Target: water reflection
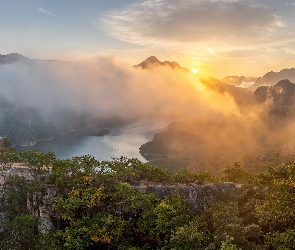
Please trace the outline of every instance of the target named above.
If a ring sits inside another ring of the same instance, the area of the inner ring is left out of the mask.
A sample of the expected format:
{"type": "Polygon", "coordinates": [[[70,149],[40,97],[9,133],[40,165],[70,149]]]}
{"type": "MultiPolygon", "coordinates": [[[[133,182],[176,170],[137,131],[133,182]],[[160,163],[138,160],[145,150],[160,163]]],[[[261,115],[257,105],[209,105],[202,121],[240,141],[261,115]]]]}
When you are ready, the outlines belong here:
{"type": "Polygon", "coordinates": [[[22,146],[16,147],[17,151],[20,152],[30,148],[34,148],[38,151],[43,152],[48,152],[50,151],[54,153],[58,159],[69,159],[75,156],[80,156],[90,154],[100,161],[105,160],[110,160],[114,157],[119,157],[123,156],[129,158],[138,158],[141,162],[146,162],[139,152],[139,147],[143,144],[152,139],[155,133],[163,130],[169,123],[168,121],[160,121],[156,119],[150,120],[139,121],[125,126],[111,131],[108,135],[100,136],[93,136],[75,137],[65,136],[51,140],[38,141],[34,146],[22,146]]]}

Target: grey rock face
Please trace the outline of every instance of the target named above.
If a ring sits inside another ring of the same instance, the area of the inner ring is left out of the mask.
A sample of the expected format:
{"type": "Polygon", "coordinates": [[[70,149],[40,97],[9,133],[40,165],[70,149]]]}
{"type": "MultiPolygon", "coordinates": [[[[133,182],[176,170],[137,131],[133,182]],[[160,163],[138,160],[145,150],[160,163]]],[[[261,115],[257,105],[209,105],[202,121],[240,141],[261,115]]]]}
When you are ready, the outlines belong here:
{"type": "MultiPolygon", "coordinates": [[[[56,196],[58,191],[56,187],[52,185],[46,185],[46,193],[41,193],[39,192],[32,194],[27,193],[23,194],[26,199],[26,207],[23,211],[28,211],[29,213],[38,217],[40,223],[38,228],[42,233],[47,233],[55,229],[52,219],[54,215],[51,211],[52,204],[50,199],[56,196]]],[[[12,176],[16,176],[22,178],[26,181],[29,181],[33,179],[33,177],[27,168],[13,168],[12,169],[0,171],[0,231],[6,230],[4,224],[5,219],[5,215],[4,196],[6,191],[12,187],[7,186],[7,182],[8,178],[12,176]]]]}
{"type": "MultiPolygon", "coordinates": [[[[143,185],[135,185],[134,188],[143,192],[153,193],[160,199],[172,196],[178,193],[185,201],[192,213],[196,214],[208,207],[209,202],[213,202],[221,200],[226,197],[228,199],[235,197],[237,190],[236,184],[231,183],[227,183],[209,183],[201,185],[193,183],[191,184],[166,185],[146,183],[143,185]]],[[[46,184],[46,190],[44,193],[24,194],[27,200],[26,205],[26,209],[29,213],[38,217],[39,219],[39,230],[44,233],[48,233],[55,230],[54,221],[56,219],[52,210],[51,198],[55,197],[58,193],[58,188],[51,184],[46,184]]],[[[4,195],[7,188],[6,182],[9,176],[17,176],[22,177],[27,181],[32,180],[33,177],[27,169],[23,169],[20,171],[16,169],[0,171],[0,231],[5,230],[4,224],[5,216],[5,210],[3,202],[4,195]]]]}
{"type": "Polygon", "coordinates": [[[208,202],[214,202],[219,201],[226,197],[227,199],[235,196],[237,191],[237,187],[233,183],[229,183],[223,182],[225,183],[217,183],[215,184],[209,183],[201,185],[193,183],[191,184],[167,185],[154,185],[144,188],[144,191],[154,193],[157,197],[161,199],[174,195],[178,193],[183,199],[193,213],[196,214],[208,207],[208,202]]]}

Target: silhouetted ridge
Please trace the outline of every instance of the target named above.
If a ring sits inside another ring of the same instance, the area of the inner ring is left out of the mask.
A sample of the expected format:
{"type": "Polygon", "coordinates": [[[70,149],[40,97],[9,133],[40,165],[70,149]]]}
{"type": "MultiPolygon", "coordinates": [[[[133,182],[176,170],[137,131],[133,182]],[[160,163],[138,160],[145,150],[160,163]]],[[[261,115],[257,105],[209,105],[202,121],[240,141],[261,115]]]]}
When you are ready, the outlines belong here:
{"type": "Polygon", "coordinates": [[[237,87],[242,86],[244,82],[245,83],[252,83],[254,82],[259,78],[255,77],[250,76],[252,77],[238,76],[227,76],[220,80],[228,84],[233,85],[237,87]]]}
{"type": "Polygon", "coordinates": [[[268,110],[270,115],[279,116],[287,116],[292,115],[295,105],[295,84],[291,83],[288,79],[280,80],[276,85],[272,86],[264,86],[258,87],[254,93],[254,98],[259,104],[265,103],[269,104],[268,110]]]}
{"type": "Polygon", "coordinates": [[[187,70],[187,69],[180,67],[180,66],[177,62],[173,61],[175,62],[166,61],[162,62],[158,60],[155,56],[150,56],[152,57],[149,57],[144,61],[137,65],[134,66],[136,67],[140,67],[144,69],[156,66],[167,66],[167,65],[173,68],[179,68],[187,70]]]}
{"type": "Polygon", "coordinates": [[[285,79],[289,79],[291,82],[295,82],[295,68],[290,68],[292,69],[284,69],[279,72],[274,72],[272,71],[267,73],[262,77],[258,78],[254,84],[251,88],[253,90],[261,86],[272,86],[279,82],[280,81],[285,79]]]}
{"type": "Polygon", "coordinates": [[[9,64],[19,62],[19,61],[26,62],[32,61],[32,59],[30,59],[20,54],[16,53],[9,53],[11,54],[4,55],[0,55],[0,64],[9,64]]]}

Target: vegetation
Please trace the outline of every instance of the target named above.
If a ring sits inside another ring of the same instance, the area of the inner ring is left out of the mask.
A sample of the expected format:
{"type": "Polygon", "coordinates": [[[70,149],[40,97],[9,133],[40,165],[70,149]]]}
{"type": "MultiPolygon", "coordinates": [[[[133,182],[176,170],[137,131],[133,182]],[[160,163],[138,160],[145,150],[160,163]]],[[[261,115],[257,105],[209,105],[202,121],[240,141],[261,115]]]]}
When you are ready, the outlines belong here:
{"type": "Polygon", "coordinates": [[[11,175],[5,180],[0,208],[4,213],[4,229],[0,233],[0,249],[39,249],[43,250],[60,249],[120,249],[124,250],[151,249],[184,250],[192,249],[223,250],[282,249],[286,250],[295,248],[295,214],[294,210],[295,198],[295,162],[273,165],[269,169],[254,173],[244,169],[239,162],[225,168],[221,176],[216,177],[208,172],[195,172],[187,168],[173,172],[143,163],[136,159],[123,158],[100,162],[90,155],[60,161],[51,153],[45,154],[31,150],[17,155],[7,140],[0,153],[3,172],[15,159],[26,164],[31,173],[32,179],[11,175]],[[236,196],[209,203],[207,208],[197,214],[191,212],[182,198],[178,193],[163,199],[157,198],[154,194],[141,191],[139,183],[160,184],[180,184],[213,182],[228,181],[241,184],[236,196]],[[45,233],[38,229],[43,197],[51,186],[57,192],[51,200],[48,213],[52,214],[54,230],[45,233]]]}

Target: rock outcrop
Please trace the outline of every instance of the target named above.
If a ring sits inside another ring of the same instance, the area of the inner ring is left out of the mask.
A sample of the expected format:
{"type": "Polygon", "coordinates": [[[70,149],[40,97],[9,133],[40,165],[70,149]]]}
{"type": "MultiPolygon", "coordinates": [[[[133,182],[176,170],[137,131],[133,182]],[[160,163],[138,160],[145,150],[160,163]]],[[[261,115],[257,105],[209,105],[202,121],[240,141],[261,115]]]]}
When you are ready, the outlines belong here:
{"type": "Polygon", "coordinates": [[[207,183],[202,185],[193,183],[188,184],[168,185],[152,185],[142,189],[146,192],[153,193],[159,198],[162,199],[168,197],[177,193],[182,197],[192,213],[197,214],[207,208],[210,202],[216,202],[224,199],[235,198],[237,191],[237,187],[234,183],[226,182],[220,183],[207,183]]]}
{"type": "Polygon", "coordinates": [[[268,105],[269,114],[277,116],[289,116],[293,114],[295,103],[295,84],[291,83],[288,79],[279,81],[275,86],[264,86],[258,87],[254,93],[254,99],[260,104],[264,103],[268,105]]]}
{"type": "MultiPolygon", "coordinates": [[[[54,230],[55,228],[53,221],[54,221],[54,215],[51,211],[51,207],[52,205],[50,199],[56,196],[58,192],[58,190],[55,186],[45,182],[46,192],[35,192],[32,194],[25,192],[20,194],[25,200],[26,207],[22,210],[28,212],[29,214],[37,216],[39,219],[39,224],[38,228],[41,232],[46,233],[54,230]]],[[[7,191],[12,190],[19,191],[17,188],[12,186],[7,183],[11,177],[17,177],[25,182],[28,182],[34,179],[30,172],[27,168],[21,167],[17,167],[8,170],[4,170],[0,171],[0,231],[4,231],[5,227],[6,208],[5,205],[4,198],[7,191]]],[[[44,176],[44,181],[47,182],[48,176],[44,176]]]]}
{"type": "MultiPolygon", "coordinates": [[[[160,199],[178,194],[182,197],[192,213],[197,214],[206,208],[210,202],[215,202],[225,198],[229,199],[235,197],[237,191],[237,187],[235,184],[226,182],[222,183],[212,183],[202,184],[202,185],[193,183],[189,184],[167,185],[147,183],[146,182],[132,187],[138,190],[147,193],[153,193],[160,199]]],[[[58,188],[48,182],[48,175],[43,177],[46,189],[44,192],[24,193],[22,195],[26,200],[24,211],[28,211],[29,213],[38,217],[39,219],[39,230],[44,233],[47,233],[55,230],[55,217],[52,208],[51,198],[55,197],[58,193],[58,188]]],[[[0,231],[5,229],[4,223],[6,214],[4,200],[5,192],[14,188],[14,187],[7,185],[8,177],[17,176],[28,182],[33,179],[33,177],[27,168],[14,168],[9,170],[1,170],[0,175],[0,231]]]]}

